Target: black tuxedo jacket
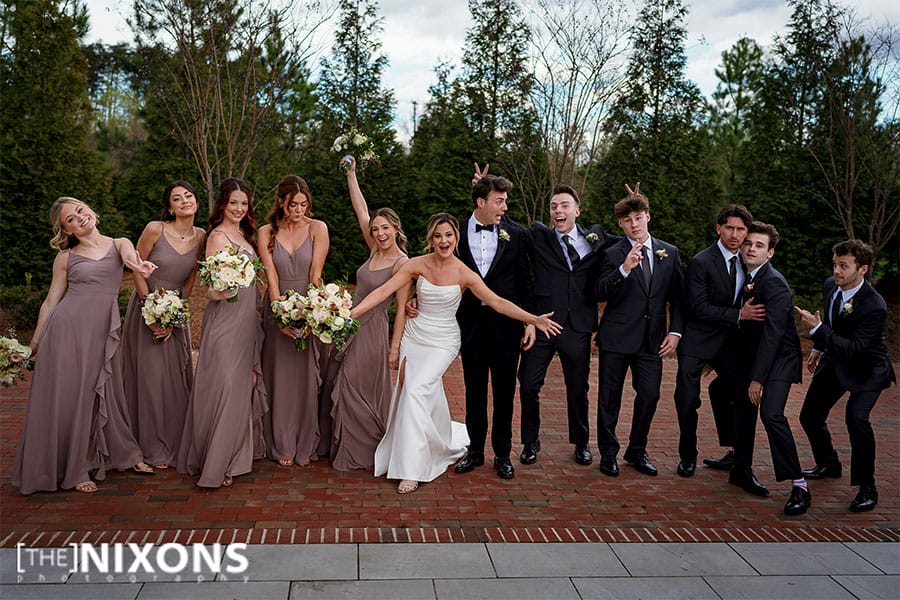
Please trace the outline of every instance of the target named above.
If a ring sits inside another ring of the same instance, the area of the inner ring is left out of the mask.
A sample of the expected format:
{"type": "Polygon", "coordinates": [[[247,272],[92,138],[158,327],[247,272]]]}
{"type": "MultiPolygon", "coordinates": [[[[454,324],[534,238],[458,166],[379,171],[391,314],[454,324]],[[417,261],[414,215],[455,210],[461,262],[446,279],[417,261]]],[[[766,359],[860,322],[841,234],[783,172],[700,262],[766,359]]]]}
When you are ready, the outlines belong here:
{"type": "Polygon", "coordinates": [[[888,387],[896,378],[887,350],[884,332],[887,314],[886,302],[866,280],[851,300],[852,310],[843,311],[832,324],[830,313],[832,299],[837,287],[832,276],[824,282],[824,321],[812,336],[815,349],[825,352],[815,373],[828,369],[833,369],[840,384],[849,391],[879,391],[888,387]]]}
{"type": "Polygon", "coordinates": [[[754,303],[765,305],[766,313],[764,321],[741,321],[739,338],[745,363],[749,371],[749,379],[764,384],[771,381],[783,381],[798,383],[802,381],[802,352],[795,322],[792,293],[788,281],[768,262],[758,270],[750,285],[745,281],[743,299],[755,298],[754,303]]]}
{"type": "MultiPolygon", "coordinates": [[[[531,279],[526,234],[524,228],[503,215],[499,226],[497,251],[487,273],[482,278],[488,287],[496,294],[528,310],[531,306],[531,279]],[[509,238],[508,242],[504,240],[501,232],[505,232],[509,238]]],[[[456,315],[461,331],[461,342],[465,344],[474,338],[478,324],[477,314],[483,302],[467,289],[462,298],[456,315]]],[[[487,332],[491,337],[512,338],[520,339],[523,335],[524,323],[492,311],[491,326],[492,332],[487,332]]],[[[458,256],[471,270],[480,275],[478,268],[470,250],[468,238],[468,227],[471,215],[460,222],[460,241],[458,245],[458,256]]]]}
{"type": "Polygon", "coordinates": [[[597,303],[594,287],[603,255],[603,249],[621,238],[607,235],[599,224],[586,228],[576,223],[579,232],[585,236],[593,234],[598,238],[591,245],[591,250],[570,270],[555,230],[536,221],[528,231],[530,239],[530,252],[534,274],[534,312],[539,315],[553,311],[552,320],[562,324],[568,319],[568,327],[578,333],[590,333],[597,328],[597,303]]]}
{"type": "Polygon", "coordinates": [[[684,354],[705,360],[709,360],[718,355],[729,334],[736,331],[740,310],[733,306],[734,291],[725,261],[716,243],[694,255],[688,266],[685,278],[686,301],[685,306],[685,325],[682,339],[678,347],[679,354],[684,354]]]}
{"type": "Polygon", "coordinates": [[[672,245],[651,237],[653,267],[651,285],[649,291],[639,267],[632,270],[628,277],[623,277],[619,268],[632,247],[632,243],[627,237],[607,249],[600,270],[596,290],[598,300],[607,302],[600,324],[596,341],[600,350],[626,354],[638,353],[646,342],[648,348],[657,349],[669,331],[682,333],[683,273],[678,249],[672,245]],[[671,325],[667,326],[667,303],[670,311],[671,325]],[[665,251],[665,259],[656,253],[665,251]]]}

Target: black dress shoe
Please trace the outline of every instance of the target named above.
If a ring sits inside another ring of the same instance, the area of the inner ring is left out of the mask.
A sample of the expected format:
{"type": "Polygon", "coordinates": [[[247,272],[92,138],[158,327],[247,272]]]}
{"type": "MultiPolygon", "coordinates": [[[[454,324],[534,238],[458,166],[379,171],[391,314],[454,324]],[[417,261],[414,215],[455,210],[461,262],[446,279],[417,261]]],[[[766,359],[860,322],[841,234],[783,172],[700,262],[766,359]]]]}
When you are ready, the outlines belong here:
{"type": "Polygon", "coordinates": [[[734,464],[734,449],[727,451],[723,457],[719,459],[704,459],[703,463],[709,467],[716,470],[730,470],[734,464]]]}
{"type": "Polygon", "coordinates": [[[505,479],[512,479],[514,476],[514,469],[510,459],[508,458],[503,458],[495,457],[493,465],[496,470],[499,477],[505,479]]]}
{"type": "Polygon", "coordinates": [[[853,512],[865,512],[874,509],[878,501],[878,495],[877,490],[874,484],[869,485],[861,485],[859,491],[850,505],[850,510],[853,512]]]}
{"type": "Polygon", "coordinates": [[[591,465],[593,458],[591,453],[587,446],[584,446],[576,446],[574,453],[575,458],[575,462],[581,465],[591,465]]]}
{"type": "Polygon", "coordinates": [[[800,487],[794,486],[791,491],[789,498],[784,508],[785,515],[800,515],[806,513],[811,504],[811,492],[800,487]]]}
{"type": "Polygon", "coordinates": [[[484,457],[483,453],[467,453],[457,464],[453,470],[457,473],[466,473],[472,471],[475,467],[484,465],[484,457]]]}
{"type": "Polygon", "coordinates": [[[619,470],[617,461],[614,456],[602,456],[601,459],[599,469],[603,474],[613,477],[619,476],[619,470]]]}
{"type": "Polygon", "coordinates": [[[769,495],[769,490],[757,480],[751,467],[733,467],[730,472],[729,477],[729,483],[737,486],[752,494],[765,497],[769,495]]]}
{"type": "Polygon", "coordinates": [[[650,461],[649,457],[646,452],[642,452],[641,454],[633,456],[626,454],[624,458],[626,462],[630,464],[639,472],[646,475],[653,476],[658,475],[658,471],[654,465],[650,461]]]}
{"type": "Polygon", "coordinates": [[[835,462],[824,465],[817,465],[811,468],[802,470],[803,476],[808,479],[822,479],[827,477],[838,478],[842,477],[842,464],[839,462],[835,462]]]}
{"type": "Polygon", "coordinates": [[[529,444],[525,444],[520,455],[520,463],[527,465],[534,464],[537,460],[537,454],[541,449],[540,441],[538,440],[529,444]]]}
{"type": "Polygon", "coordinates": [[[677,472],[679,476],[684,477],[691,477],[695,474],[696,466],[695,462],[688,462],[683,460],[678,463],[677,468],[677,472]]]}

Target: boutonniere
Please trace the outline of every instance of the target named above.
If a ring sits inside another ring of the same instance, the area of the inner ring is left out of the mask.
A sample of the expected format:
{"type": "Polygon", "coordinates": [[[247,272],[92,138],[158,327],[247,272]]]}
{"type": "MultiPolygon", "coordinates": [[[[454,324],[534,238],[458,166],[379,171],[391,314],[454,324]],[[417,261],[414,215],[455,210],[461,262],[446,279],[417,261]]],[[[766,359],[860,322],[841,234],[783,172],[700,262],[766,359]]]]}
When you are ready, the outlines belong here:
{"type": "Polygon", "coordinates": [[[510,236],[508,232],[504,229],[500,228],[499,231],[498,235],[500,240],[504,242],[506,242],[510,241],[510,236]]]}
{"type": "Polygon", "coordinates": [[[587,234],[585,237],[588,242],[592,244],[598,242],[599,238],[597,234],[592,232],[592,233],[587,234]]]}
{"type": "Polygon", "coordinates": [[[853,313],[853,298],[852,298],[843,304],[840,314],[840,316],[847,316],[853,313]]]}
{"type": "Polygon", "coordinates": [[[655,255],[657,256],[659,261],[665,260],[668,256],[668,255],[665,249],[663,249],[665,248],[655,251],[655,255]]]}
{"type": "Polygon", "coordinates": [[[751,293],[755,287],[756,283],[754,282],[750,282],[743,287],[744,292],[749,293],[751,293]]]}

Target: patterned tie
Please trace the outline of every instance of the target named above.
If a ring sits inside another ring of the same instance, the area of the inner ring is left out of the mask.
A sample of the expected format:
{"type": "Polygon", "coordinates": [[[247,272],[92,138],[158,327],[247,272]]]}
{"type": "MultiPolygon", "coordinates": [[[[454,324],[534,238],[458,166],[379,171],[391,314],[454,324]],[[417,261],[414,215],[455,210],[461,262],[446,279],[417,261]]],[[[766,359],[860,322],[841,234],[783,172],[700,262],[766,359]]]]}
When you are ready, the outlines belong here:
{"type": "Polygon", "coordinates": [[[577,251],[572,242],[572,238],[568,235],[563,235],[563,240],[566,246],[566,250],[573,270],[575,266],[579,263],[581,259],[577,251]]]}
{"type": "Polygon", "coordinates": [[[648,291],[650,289],[652,274],[648,252],[647,246],[642,246],[641,249],[642,258],[641,263],[641,269],[643,274],[643,278],[648,291]]]}
{"type": "Polygon", "coordinates": [[[734,302],[735,306],[739,306],[740,302],[740,295],[737,289],[737,256],[733,256],[729,261],[729,272],[730,276],[734,302]]]}
{"type": "Polygon", "coordinates": [[[493,231],[495,225],[491,224],[483,225],[479,223],[476,223],[475,228],[475,232],[479,232],[483,230],[489,231],[493,231]]]}
{"type": "Polygon", "coordinates": [[[839,316],[842,309],[843,301],[842,291],[838,290],[831,308],[831,312],[830,319],[831,327],[834,328],[836,322],[839,316]]]}

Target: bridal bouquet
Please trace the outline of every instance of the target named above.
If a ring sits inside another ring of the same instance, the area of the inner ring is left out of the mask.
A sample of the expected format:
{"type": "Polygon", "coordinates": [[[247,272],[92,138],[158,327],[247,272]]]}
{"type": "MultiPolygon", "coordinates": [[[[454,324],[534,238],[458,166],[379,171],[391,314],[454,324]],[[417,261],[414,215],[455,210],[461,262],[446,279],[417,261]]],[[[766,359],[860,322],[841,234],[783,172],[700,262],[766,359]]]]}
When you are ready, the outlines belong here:
{"type": "MultiPolygon", "coordinates": [[[[374,142],[367,136],[361,133],[354,127],[347,132],[337,137],[331,147],[331,151],[337,153],[343,153],[352,152],[358,159],[360,167],[370,162],[378,161],[380,157],[376,154],[374,142]]],[[[346,174],[350,167],[349,159],[349,155],[345,155],[341,163],[341,167],[346,174]]]]}
{"type": "Polygon", "coordinates": [[[277,300],[270,302],[273,315],[273,321],[280,327],[288,327],[294,329],[300,329],[300,335],[293,340],[294,347],[297,351],[306,349],[306,338],[311,331],[307,321],[307,299],[294,290],[288,290],[277,300]]]}
{"type": "Polygon", "coordinates": [[[334,283],[330,283],[322,287],[317,287],[311,284],[305,300],[306,325],[311,333],[325,344],[334,344],[336,350],[340,351],[346,343],[350,336],[358,330],[359,322],[349,317],[352,306],[352,297],[349,291],[334,283]]]}
{"type": "MultiPolygon", "coordinates": [[[[188,326],[190,321],[190,312],[187,305],[180,296],[180,292],[159,288],[146,296],[142,302],[141,309],[141,314],[147,326],[156,324],[165,329],[171,326],[182,328],[188,326]]],[[[162,343],[164,338],[153,337],[154,343],[162,343]]]]}
{"type": "MultiPolygon", "coordinates": [[[[241,288],[253,286],[259,274],[264,267],[258,258],[251,259],[232,245],[229,245],[223,250],[203,260],[198,261],[200,280],[201,284],[208,286],[219,292],[230,291],[234,292],[241,288]]],[[[227,302],[237,302],[237,295],[227,298],[227,302]]]]}
{"type": "MultiPolygon", "coordinates": [[[[4,387],[8,387],[15,383],[16,379],[24,379],[23,370],[25,363],[31,354],[31,349],[27,346],[20,344],[16,338],[0,337],[0,383],[4,387]]],[[[14,337],[14,331],[9,333],[14,337]]]]}

